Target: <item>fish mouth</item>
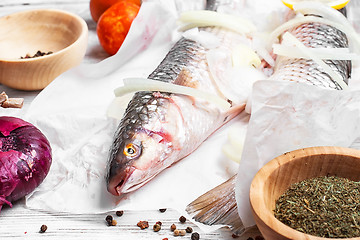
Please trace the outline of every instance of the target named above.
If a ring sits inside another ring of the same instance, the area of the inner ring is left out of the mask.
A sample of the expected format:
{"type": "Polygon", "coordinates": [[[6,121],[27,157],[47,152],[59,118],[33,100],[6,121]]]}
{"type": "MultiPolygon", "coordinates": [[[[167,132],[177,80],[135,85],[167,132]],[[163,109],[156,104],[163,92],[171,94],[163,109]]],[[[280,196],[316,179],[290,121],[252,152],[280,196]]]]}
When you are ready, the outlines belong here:
{"type": "Polygon", "coordinates": [[[120,196],[123,192],[123,191],[125,184],[135,170],[135,168],[133,167],[127,167],[127,168],[120,173],[119,173],[115,176],[112,178],[110,180],[107,187],[108,192],[116,196],[120,196]]]}

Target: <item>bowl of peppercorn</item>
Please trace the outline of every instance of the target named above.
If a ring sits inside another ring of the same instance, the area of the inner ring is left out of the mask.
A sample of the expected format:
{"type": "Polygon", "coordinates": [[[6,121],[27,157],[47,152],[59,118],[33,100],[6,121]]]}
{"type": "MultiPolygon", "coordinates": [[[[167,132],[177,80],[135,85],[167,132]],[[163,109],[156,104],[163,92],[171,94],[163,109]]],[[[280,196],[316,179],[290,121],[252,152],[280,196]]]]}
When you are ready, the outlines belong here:
{"type": "Polygon", "coordinates": [[[14,13],[0,18],[0,83],[9,87],[21,90],[41,90],[62,73],[79,64],[82,60],[85,54],[87,46],[88,27],[85,21],[80,17],[76,15],[62,10],[43,9],[31,10],[14,13]]]}
{"type": "Polygon", "coordinates": [[[325,146],[300,149],[285,153],[269,162],[260,169],[253,179],[250,190],[250,200],[253,216],[260,231],[266,240],[281,240],[285,239],[308,240],[320,240],[338,238],[360,240],[360,150],[340,147],[331,147],[325,146]]]}

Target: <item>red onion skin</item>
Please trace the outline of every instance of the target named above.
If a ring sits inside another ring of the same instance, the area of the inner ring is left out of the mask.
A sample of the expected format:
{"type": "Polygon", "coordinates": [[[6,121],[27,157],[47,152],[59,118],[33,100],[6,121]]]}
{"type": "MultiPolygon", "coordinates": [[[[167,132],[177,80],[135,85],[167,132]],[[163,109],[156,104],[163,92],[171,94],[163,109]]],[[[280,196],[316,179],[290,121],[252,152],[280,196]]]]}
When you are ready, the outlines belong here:
{"type": "Polygon", "coordinates": [[[11,202],[18,200],[34,190],[45,178],[49,171],[52,159],[50,144],[46,137],[32,124],[17,118],[4,116],[0,116],[0,208],[5,203],[11,206],[11,202]]]}

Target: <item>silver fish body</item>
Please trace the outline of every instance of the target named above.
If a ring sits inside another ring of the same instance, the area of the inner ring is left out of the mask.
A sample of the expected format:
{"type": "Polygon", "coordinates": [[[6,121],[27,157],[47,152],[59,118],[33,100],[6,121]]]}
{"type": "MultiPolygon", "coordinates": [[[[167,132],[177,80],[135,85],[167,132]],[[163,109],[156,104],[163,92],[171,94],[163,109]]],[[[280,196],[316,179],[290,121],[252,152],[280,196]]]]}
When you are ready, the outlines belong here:
{"type": "MultiPolygon", "coordinates": [[[[274,73],[271,77],[271,79],[294,81],[307,83],[321,87],[339,90],[343,88],[317,64],[317,63],[310,59],[278,57],[274,73]]],[[[312,48],[349,48],[348,40],[345,34],[339,30],[331,26],[320,23],[314,23],[309,23],[303,24],[289,31],[294,36],[307,47],[312,48]]],[[[345,60],[325,60],[325,63],[330,66],[333,71],[338,74],[345,83],[347,84],[351,74],[351,61],[345,60]]]]}
{"type": "MultiPolygon", "coordinates": [[[[133,191],[139,188],[149,181],[163,170],[191,153],[208,137],[220,127],[243,110],[245,105],[234,106],[228,111],[224,111],[216,105],[203,100],[183,95],[164,92],[155,92],[144,91],[136,93],[130,102],[115,134],[114,142],[111,148],[106,179],[109,192],[115,195],[119,195],[133,191]]],[[[217,86],[213,82],[206,59],[207,48],[195,41],[182,37],[173,47],[161,63],[147,78],[190,87],[223,97],[217,86]]],[[[210,32],[219,38],[225,48],[234,41],[239,34],[217,27],[210,27],[202,30],[210,32]]]]}
{"type": "MultiPolygon", "coordinates": [[[[244,226],[238,214],[235,192],[235,185],[237,174],[227,181],[199,197],[189,204],[186,210],[197,221],[209,225],[228,225],[235,234],[240,235],[245,231],[244,226]]],[[[295,81],[310,84],[329,89],[342,90],[341,86],[313,60],[298,58],[292,58],[277,56],[276,63],[273,74],[269,79],[276,80],[295,81]]],[[[348,40],[345,34],[339,30],[331,26],[315,22],[303,24],[294,28],[289,31],[293,35],[306,46],[310,48],[348,48],[348,40]]],[[[351,61],[345,60],[325,60],[325,63],[329,65],[333,71],[340,75],[344,82],[347,84],[351,74],[351,61]]]]}

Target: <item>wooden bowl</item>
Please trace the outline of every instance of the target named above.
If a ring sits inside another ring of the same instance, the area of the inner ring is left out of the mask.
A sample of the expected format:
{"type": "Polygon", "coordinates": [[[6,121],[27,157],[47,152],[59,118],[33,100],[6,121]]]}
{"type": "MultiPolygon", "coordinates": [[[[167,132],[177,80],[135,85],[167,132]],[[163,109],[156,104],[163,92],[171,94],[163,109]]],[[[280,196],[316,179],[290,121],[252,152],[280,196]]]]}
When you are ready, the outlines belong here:
{"type": "Polygon", "coordinates": [[[73,14],[64,11],[56,10],[34,10],[19,12],[0,18],[0,83],[16,89],[25,90],[41,90],[62,73],[79,64],[82,60],[86,52],[88,31],[86,22],[81,18],[73,14]],[[34,58],[20,59],[28,54],[32,56],[38,51],[45,52],[53,52],[52,54],[34,58]]]}
{"type": "MultiPolygon", "coordinates": [[[[287,226],[275,218],[273,212],[276,200],[289,188],[291,184],[299,182],[303,180],[316,177],[329,175],[347,178],[354,181],[360,181],[360,151],[352,149],[339,147],[314,147],[294,151],[286,153],[272,160],[259,170],[252,182],[250,190],[250,202],[254,218],[259,229],[266,240],[281,240],[285,239],[308,240],[322,240],[331,238],[324,238],[302,233],[287,226]]],[[[360,240],[360,238],[347,238],[347,240],[360,240]]]]}

